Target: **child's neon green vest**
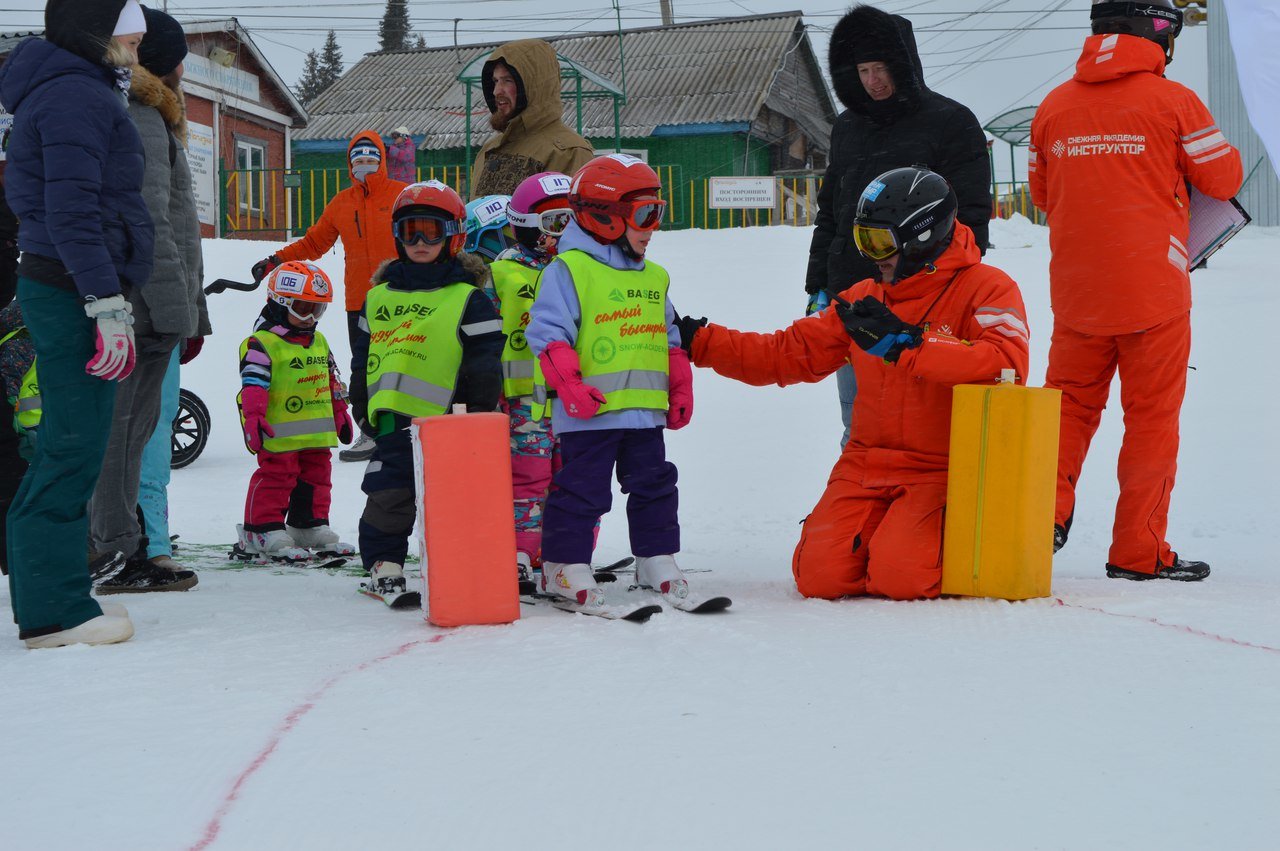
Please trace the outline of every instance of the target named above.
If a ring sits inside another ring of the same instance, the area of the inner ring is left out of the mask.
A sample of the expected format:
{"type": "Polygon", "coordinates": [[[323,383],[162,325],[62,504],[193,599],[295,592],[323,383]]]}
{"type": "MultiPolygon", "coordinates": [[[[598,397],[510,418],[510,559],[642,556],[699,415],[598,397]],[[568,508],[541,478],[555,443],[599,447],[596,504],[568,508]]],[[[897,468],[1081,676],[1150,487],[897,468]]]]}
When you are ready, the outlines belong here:
{"type": "Polygon", "coordinates": [[[500,301],[500,310],[506,342],[502,354],[503,384],[504,395],[510,400],[533,394],[534,360],[524,335],[529,319],[529,315],[536,293],[540,271],[511,260],[497,260],[490,266],[494,287],[500,301]]]}
{"type": "MultiPolygon", "coordinates": [[[[16,430],[28,430],[38,428],[42,414],[42,404],[37,377],[36,361],[33,357],[32,364],[21,378],[18,397],[8,399],[14,407],[16,430]]],[[[25,325],[12,331],[0,340],[0,347],[17,335],[26,332],[25,325]]]]}
{"type": "MultiPolygon", "coordinates": [[[[271,379],[266,416],[275,436],[263,438],[263,450],[270,452],[284,452],[312,448],[334,447],[338,445],[330,385],[329,348],[323,335],[317,331],[309,347],[290,342],[268,330],[260,330],[252,335],[263,347],[271,361],[271,379]]],[[[244,358],[248,345],[247,339],[241,344],[240,357],[244,358]]]]}
{"type": "MultiPolygon", "coordinates": [[[[606,400],[597,413],[631,409],[668,410],[668,331],[665,312],[669,275],[661,266],[646,259],[643,270],[617,270],[576,249],[559,254],[558,262],[564,262],[571,272],[580,307],[579,331],[574,347],[579,356],[584,383],[601,390],[606,400]]],[[[532,417],[543,417],[548,407],[548,394],[539,362],[535,369],[532,417]]]]}
{"type": "Polygon", "coordinates": [[[376,427],[378,412],[385,411],[412,417],[434,416],[448,412],[456,390],[457,377],[463,353],[458,331],[468,298],[476,289],[468,283],[457,282],[435,289],[419,291],[400,291],[383,283],[369,289],[365,309],[370,338],[367,366],[368,414],[370,423],[376,427]]]}

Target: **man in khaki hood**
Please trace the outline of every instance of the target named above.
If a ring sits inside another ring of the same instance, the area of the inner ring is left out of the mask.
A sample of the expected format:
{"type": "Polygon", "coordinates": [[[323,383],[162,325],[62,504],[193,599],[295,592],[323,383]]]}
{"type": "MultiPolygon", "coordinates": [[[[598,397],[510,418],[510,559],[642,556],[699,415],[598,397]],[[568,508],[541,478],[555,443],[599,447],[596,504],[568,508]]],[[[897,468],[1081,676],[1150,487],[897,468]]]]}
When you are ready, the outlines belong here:
{"type": "Polygon", "coordinates": [[[486,142],[477,155],[471,174],[471,198],[493,194],[511,195],[523,179],[542,171],[556,171],[571,175],[594,156],[591,144],[563,123],[558,59],[552,46],[539,38],[506,43],[494,51],[482,69],[482,92],[491,114],[489,123],[499,134],[486,142]]]}

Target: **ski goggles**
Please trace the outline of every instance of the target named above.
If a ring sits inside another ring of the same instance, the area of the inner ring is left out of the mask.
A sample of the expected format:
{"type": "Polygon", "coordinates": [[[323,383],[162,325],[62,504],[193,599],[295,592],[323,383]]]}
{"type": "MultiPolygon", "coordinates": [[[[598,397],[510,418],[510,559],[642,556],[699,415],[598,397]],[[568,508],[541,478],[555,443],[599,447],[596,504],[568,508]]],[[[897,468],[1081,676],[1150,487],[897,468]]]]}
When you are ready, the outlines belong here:
{"type": "Polygon", "coordinates": [[[436,245],[448,238],[465,233],[465,225],[455,220],[435,217],[412,217],[400,219],[394,223],[393,230],[396,239],[406,246],[419,242],[429,245],[436,245]]]}
{"type": "Polygon", "coordinates": [[[874,261],[886,260],[899,252],[900,248],[895,232],[892,228],[868,223],[855,222],[853,229],[853,238],[858,251],[864,256],[874,261]]]}
{"type": "Polygon", "coordinates": [[[559,236],[563,231],[572,217],[571,211],[567,208],[557,208],[538,213],[521,214],[508,210],[508,219],[512,225],[523,227],[537,227],[541,233],[551,236],[559,236]]]}
{"type": "Polygon", "coordinates": [[[327,303],[305,301],[298,299],[272,295],[273,300],[285,307],[288,313],[301,322],[313,321],[318,322],[327,310],[327,303]]]}
{"type": "Polygon", "coordinates": [[[610,223],[609,216],[616,216],[622,219],[626,225],[641,231],[657,230],[661,225],[667,202],[665,200],[648,198],[604,203],[591,202],[587,207],[587,212],[606,226],[610,223]]]}

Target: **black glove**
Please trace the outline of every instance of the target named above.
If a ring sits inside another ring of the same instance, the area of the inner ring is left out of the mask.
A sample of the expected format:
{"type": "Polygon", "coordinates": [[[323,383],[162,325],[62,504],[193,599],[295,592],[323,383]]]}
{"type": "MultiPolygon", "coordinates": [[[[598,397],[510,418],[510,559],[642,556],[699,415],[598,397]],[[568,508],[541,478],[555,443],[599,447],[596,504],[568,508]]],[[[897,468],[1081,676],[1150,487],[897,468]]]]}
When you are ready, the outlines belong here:
{"type": "Polygon", "coordinates": [[[281,261],[277,255],[273,254],[255,264],[251,268],[251,274],[254,281],[259,282],[265,278],[273,269],[280,265],[281,261]]]}
{"type": "Polygon", "coordinates": [[[360,432],[370,437],[376,437],[375,430],[368,420],[368,398],[366,381],[362,373],[357,372],[352,378],[348,386],[347,399],[350,406],[351,416],[360,432]]]}
{"type": "Polygon", "coordinates": [[[691,349],[694,337],[698,330],[706,326],[708,321],[705,317],[697,318],[676,314],[675,323],[678,327],[680,338],[680,347],[692,357],[691,349]]]}
{"type": "Polygon", "coordinates": [[[880,301],[873,297],[867,296],[852,304],[842,298],[836,297],[836,310],[849,336],[858,347],[872,356],[879,357],[890,363],[896,363],[903,350],[918,347],[922,342],[923,329],[904,322],[880,301]]]}

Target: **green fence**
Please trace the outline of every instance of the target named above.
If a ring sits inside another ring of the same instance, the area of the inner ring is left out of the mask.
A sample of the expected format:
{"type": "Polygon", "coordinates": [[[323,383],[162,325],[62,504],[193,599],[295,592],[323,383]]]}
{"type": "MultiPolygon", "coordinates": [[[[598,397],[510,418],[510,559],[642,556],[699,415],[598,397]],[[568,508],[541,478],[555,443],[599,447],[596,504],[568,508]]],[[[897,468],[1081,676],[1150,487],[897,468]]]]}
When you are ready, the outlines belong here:
{"type": "MultiPolygon", "coordinates": [[[[218,236],[227,236],[304,231],[318,220],[325,206],[337,193],[351,185],[346,168],[298,169],[223,170],[221,185],[222,216],[218,236]]],[[[710,204],[710,178],[684,181],[681,165],[658,165],[654,167],[665,186],[662,195],[669,202],[663,229],[676,230],[690,228],[715,229],[782,225],[806,227],[813,226],[817,212],[817,199],[822,180],[818,175],[776,177],[773,208],[715,209],[710,204]]],[[[1017,213],[1043,225],[1045,216],[1033,206],[1026,182],[993,183],[993,217],[1006,218],[1017,213]]],[[[466,197],[466,167],[462,165],[419,166],[418,180],[438,179],[466,197]]]]}

